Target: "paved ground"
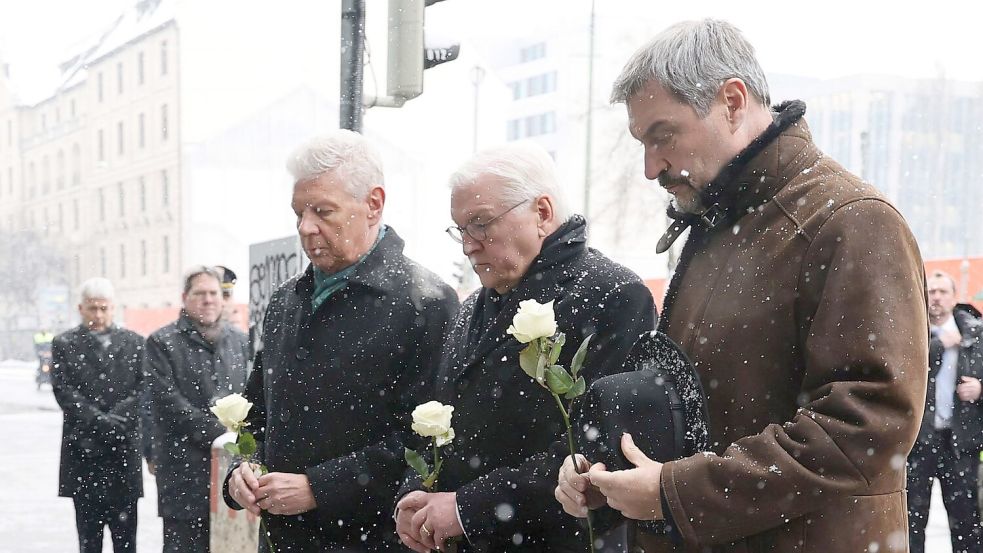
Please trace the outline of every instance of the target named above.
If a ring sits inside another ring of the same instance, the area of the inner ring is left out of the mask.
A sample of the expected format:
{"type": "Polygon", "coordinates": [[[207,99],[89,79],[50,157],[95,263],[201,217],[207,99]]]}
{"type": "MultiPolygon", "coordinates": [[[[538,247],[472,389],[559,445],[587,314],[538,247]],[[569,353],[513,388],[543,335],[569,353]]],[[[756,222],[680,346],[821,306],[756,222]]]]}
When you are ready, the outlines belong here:
{"type": "MultiPolygon", "coordinates": [[[[4,500],[0,502],[0,553],[68,553],[78,550],[74,521],[74,510],[70,499],[57,497],[57,487],[61,429],[61,414],[48,386],[36,391],[33,376],[33,365],[4,361],[0,366],[0,425],[3,430],[0,448],[0,472],[3,482],[4,500]]],[[[156,488],[154,478],[144,470],[144,496],[139,502],[138,552],[156,552],[161,550],[161,521],[156,515],[156,488]]],[[[936,484],[927,534],[927,551],[934,553],[951,553],[947,524],[939,490],[936,484]]],[[[107,534],[104,550],[111,551],[107,534]]]]}

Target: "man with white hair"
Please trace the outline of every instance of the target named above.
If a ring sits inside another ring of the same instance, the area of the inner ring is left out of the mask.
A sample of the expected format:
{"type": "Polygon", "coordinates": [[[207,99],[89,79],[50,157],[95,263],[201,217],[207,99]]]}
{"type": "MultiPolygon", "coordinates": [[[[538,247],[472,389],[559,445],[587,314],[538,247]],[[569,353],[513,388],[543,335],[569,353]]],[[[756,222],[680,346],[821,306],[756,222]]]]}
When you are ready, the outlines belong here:
{"type": "Polygon", "coordinates": [[[394,229],[382,222],[386,195],[381,160],[367,140],[352,131],[338,130],[303,144],[287,161],[294,183],[292,202],[301,243],[311,262],[304,273],[285,282],[273,294],[264,320],[263,349],[257,354],[245,395],[254,404],[247,419],[260,444],[260,460],[271,472],[257,478],[247,462],[233,469],[226,481],[225,500],[231,506],[263,514],[276,551],[306,552],[395,550],[399,548],[390,517],[393,496],[405,468],[403,444],[419,447],[410,434],[410,413],[419,404],[431,400],[434,364],[443,343],[445,327],[459,306],[455,292],[437,276],[403,255],[403,242],[394,229]]]}
{"type": "Polygon", "coordinates": [[[679,344],[693,363],[706,393],[712,451],[661,464],[648,458],[626,434],[621,451],[637,468],[611,472],[598,465],[579,475],[568,457],[559,473],[556,496],[569,514],[579,517],[606,504],[632,520],[664,520],[670,529],[668,538],[654,524],[638,529],[635,546],[647,552],[671,551],[844,553],[906,551],[905,459],[915,440],[926,394],[927,324],[923,270],[917,246],[903,218],[874,187],[851,174],[815,147],[804,119],[805,105],[797,100],[770,108],[768,86],[751,45],[737,28],[725,22],[710,19],[674,24],[630,58],[614,87],[611,100],[627,104],[630,133],[641,143],[646,178],[657,181],[674,197],[673,224],[656,247],[662,253],[687,227],[690,232],[666,294],[659,329],[679,344]]]}
{"type": "Polygon", "coordinates": [[[59,486],[59,496],[73,498],[81,553],[102,552],[104,527],[108,524],[115,553],[136,552],[137,500],[142,494],[142,485],[139,416],[139,401],[143,380],[142,362],[144,341],[138,334],[114,325],[114,291],[111,282],[104,278],[92,278],[81,284],[79,310],[81,325],[57,336],[52,343],[52,384],[55,397],[63,412],[63,426],[59,486]]]}
{"type": "Polygon", "coordinates": [[[589,383],[598,377],[623,371],[623,363],[639,335],[653,329],[655,310],[652,295],[637,275],[587,246],[587,224],[583,217],[569,213],[551,157],[534,143],[515,143],[479,153],[452,174],[451,217],[455,224],[446,230],[461,245],[482,285],[465,301],[450,331],[437,374],[437,400],[454,407],[455,442],[445,448],[437,493],[422,492],[419,477],[413,477],[401,488],[396,530],[405,544],[418,552],[443,547],[446,539],[465,536],[460,548],[481,551],[584,551],[588,537],[575,520],[563,514],[552,498],[553,475],[563,456],[550,453],[550,446],[563,438],[565,427],[552,397],[519,368],[518,353],[524,346],[506,332],[522,301],[553,302],[558,328],[567,338],[559,363],[569,368],[572,356],[585,338],[593,335],[582,374],[589,383]]]}

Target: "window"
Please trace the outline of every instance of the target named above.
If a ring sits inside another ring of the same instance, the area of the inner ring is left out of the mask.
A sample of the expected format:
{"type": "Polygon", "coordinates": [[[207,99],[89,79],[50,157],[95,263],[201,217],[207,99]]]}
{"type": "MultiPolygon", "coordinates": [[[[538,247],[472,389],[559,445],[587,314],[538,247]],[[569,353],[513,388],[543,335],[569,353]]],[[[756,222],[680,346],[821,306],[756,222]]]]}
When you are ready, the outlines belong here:
{"type": "Polygon", "coordinates": [[[168,206],[170,201],[169,179],[167,170],[161,170],[161,186],[162,196],[161,198],[163,206],[168,206]]]}
{"type": "Polygon", "coordinates": [[[106,218],[105,199],[105,188],[100,188],[98,192],[99,210],[99,220],[104,222],[106,218]]]}
{"type": "Polygon", "coordinates": [[[100,72],[97,76],[97,99],[99,103],[103,102],[104,96],[103,78],[103,74],[100,72]]]}
{"type": "Polygon", "coordinates": [[[117,84],[118,94],[122,94],[124,90],[124,79],[123,62],[118,62],[117,65],[117,84]]]}
{"type": "Polygon", "coordinates": [[[147,249],[145,240],[141,240],[140,244],[141,268],[141,276],[147,276],[147,249]]]}
{"type": "Polygon", "coordinates": [[[7,138],[8,146],[13,146],[13,133],[12,120],[8,120],[7,123],[7,138]]]}
{"type": "Polygon", "coordinates": [[[78,284],[81,280],[80,256],[80,255],[76,254],[73,256],[74,264],[74,270],[75,278],[74,282],[78,284]]]}
{"type": "Polygon", "coordinates": [[[79,201],[77,198],[73,200],[73,229],[77,231],[80,229],[80,220],[79,201]]]}
{"type": "Polygon", "coordinates": [[[120,278],[126,278],[126,251],[125,244],[120,244],[119,249],[119,262],[120,260],[119,272],[120,278]]]}
{"type": "Polygon", "coordinates": [[[545,57],[546,45],[545,43],[538,43],[520,50],[520,62],[523,63],[545,57]]]}
{"type": "Polygon", "coordinates": [[[162,269],[165,274],[170,272],[170,258],[169,237],[165,235],[162,242],[162,269]]]}
{"type": "Polygon", "coordinates": [[[41,186],[42,194],[46,194],[50,191],[51,177],[51,169],[48,155],[44,155],[42,159],[42,167],[41,176],[42,174],[41,186]]]}
{"type": "Polygon", "coordinates": [[[77,116],[76,103],[75,99],[73,98],[70,102],[70,115],[73,119],[77,116]]]}
{"type": "Polygon", "coordinates": [[[41,130],[44,131],[47,129],[47,118],[46,114],[41,113],[41,130]]]}
{"type": "Polygon", "coordinates": [[[14,182],[13,173],[13,167],[8,167],[7,177],[8,189],[8,194],[13,195],[14,182]]]}
{"type": "Polygon", "coordinates": [[[121,120],[117,125],[118,147],[118,154],[123,156],[124,152],[124,132],[123,123],[121,120]]]}
{"type": "Polygon", "coordinates": [[[107,273],[107,261],[105,248],[100,248],[100,269],[101,269],[100,273],[104,278],[107,273]]]}
{"type": "Polygon", "coordinates": [[[516,81],[509,84],[512,91],[513,100],[517,100],[522,98],[523,87],[522,86],[523,83],[520,81],[516,81]]]}
{"type": "Polygon", "coordinates": [[[65,155],[63,150],[58,150],[56,157],[56,190],[63,190],[65,186],[65,173],[66,169],[65,164],[65,155]]]}
{"type": "Polygon", "coordinates": [[[137,59],[137,68],[138,84],[142,86],[145,82],[145,56],[143,52],[139,52],[137,59]]]}
{"type": "Polygon", "coordinates": [[[37,184],[37,178],[36,167],[34,162],[30,162],[28,169],[28,174],[29,198],[34,198],[37,192],[36,190],[37,184]]]}
{"type": "Polygon", "coordinates": [[[167,75],[168,71],[168,44],[166,40],[161,42],[160,57],[160,61],[161,75],[167,75]]]}
{"type": "Polygon", "coordinates": [[[138,142],[141,149],[145,147],[145,114],[141,112],[138,116],[138,142]]]}
{"type": "Polygon", "coordinates": [[[97,149],[98,161],[102,162],[105,161],[104,136],[103,130],[97,130],[97,149]]]}
{"type": "Polygon", "coordinates": [[[162,141],[167,141],[168,137],[168,108],[167,104],[161,105],[161,135],[162,141]]]}
{"type": "Polygon", "coordinates": [[[146,211],[146,184],[145,179],[142,175],[139,179],[139,199],[140,211],[145,214],[146,211]]]}
{"type": "Polygon", "coordinates": [[[57,206],[57,224],[59,233],[64,233],[64,214],[63,203],[59,202],[57,206]]]}
{"type": "Polygon", "coordinates": [[[125,216],[125,205],[126,203],[124,183],[119,181],[117,185],[118,195],[118,199],[119,209],[118,213],[120,217],[125,216]]]}
{"type": "Polygon", "coordinates": [[[521,119],[513,119],[508,122],[507,131],[507,140],[511,141],[519,139],[521,136],[521,119]]]}
{"type": "Polygon", "coordinates": [[[527,79],[526,88],[526,96],[534,96],[554,92],[556,89],[556,72],[551,72],[531,77],[527,79]]]}
{"type": "Polygon", "coordinates": [[[80,185],[80,170],[81,162],[80,147],[78,143],[74,143],[72,149],[72,185],[76,186],[80,185]]]}
{"type": "Polygon", "coordinates": [[[56,107],[55,110],[55,121],[56,127],[61,121],[61,114],[60,107],[56,107]]]}

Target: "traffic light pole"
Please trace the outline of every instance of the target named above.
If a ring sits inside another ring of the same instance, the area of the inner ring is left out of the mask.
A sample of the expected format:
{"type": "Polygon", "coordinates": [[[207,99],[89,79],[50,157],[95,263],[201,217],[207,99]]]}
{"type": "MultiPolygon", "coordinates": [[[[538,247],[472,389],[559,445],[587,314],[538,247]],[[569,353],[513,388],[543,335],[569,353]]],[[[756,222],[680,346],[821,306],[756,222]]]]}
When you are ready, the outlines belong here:
{"type": "Polygon", "coordinates": [[[362,130],[363,109],[362,96],[364,67],[363,60],[365,33],[365,0],[343,0],[341,17],[340,80],[340,110],[339,123],[340,127],[358,132],[362,130]]]}

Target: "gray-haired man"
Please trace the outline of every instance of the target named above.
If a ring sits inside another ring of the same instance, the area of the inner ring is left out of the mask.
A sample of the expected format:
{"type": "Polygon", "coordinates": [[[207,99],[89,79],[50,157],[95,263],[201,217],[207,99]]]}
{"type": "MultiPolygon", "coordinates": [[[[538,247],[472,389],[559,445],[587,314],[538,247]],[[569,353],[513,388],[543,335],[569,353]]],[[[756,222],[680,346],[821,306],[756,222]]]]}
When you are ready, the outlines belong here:
{"type": "MultiPolygon", "coordinates": [[[[632,56],[615,85],[612,100],[626,103],[631,134],[642,144],[646,178],[657,181],[674,197],[673,224],[656,247],[661,253],[688,227],[690,231],[666,295],[659,328],[679,344],[692,361],[706,391],[712,452],[661,464],[650,459],[626,435],[621,450],[637,468],[614,472],[595,466],[585,475],[577,475],[569,458],[560,472],[556,495],[568,513],[579,516],[606,503],[632,520],[666,519],[688,550],[812,552],[906,551],[904,460],[914,441],[925,398],[927,345],[923,270],[916,243],[904,220],[876,189],[851,174],[815,147],[804,119],[805,105],[795,100],[771,108],[768,87],[751,45],[734,26],[721,21],[705,20],[674,24],[632,56]]],[[[637,542],[645,551],[662,551],[674,547],[664,535],[639,531],[637,542]]]]}
{"type": "Polygon", "coordinates": [[[73,497],[81,553],[102,552],[104,526],[109,525],[115,553],[136,551],[137,501],[142,494],[138,405],[142,382],[143,337],[114,325],[114,291],[111,282],[104,278],[92,278],[81,284],[79,310],[82,322],[79,326],[55,337],[52,346],[52,385],[55,398],[64,412],[59,485],[59,496],[73,497]]]}
{"type": "Polygon", "coordinates": [[[396,486],[404,470],[403,449],[410,427],[410,414],[416,405],[432,399],[434,369],[444,338],[444,329],[459,305],[455,293],[435,275],[403,255],[403,242],[392,228],[382,223],[385,194],[381,161],[369,143],[357,133],[340,130],[303,144],[287,162],[294,181],[292,205],[302,246],[312,262],[303,274],[282,284],[273,295],[264,320],[263,349],[257,355],[245,395],[254,405],[247,419],[261,444],[262,461],[271,472],[257,479],[246,463],[229,473],[226,498],[228,505],[263,514],[277,551],[375,551],[399,548],[389,515],[396,486]]]}

